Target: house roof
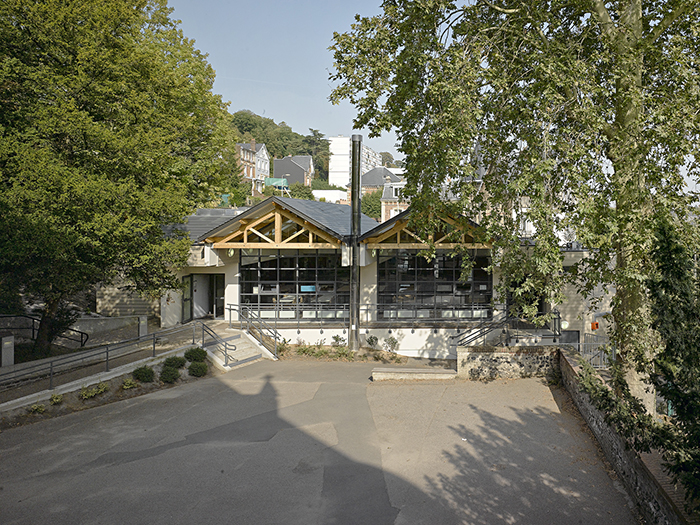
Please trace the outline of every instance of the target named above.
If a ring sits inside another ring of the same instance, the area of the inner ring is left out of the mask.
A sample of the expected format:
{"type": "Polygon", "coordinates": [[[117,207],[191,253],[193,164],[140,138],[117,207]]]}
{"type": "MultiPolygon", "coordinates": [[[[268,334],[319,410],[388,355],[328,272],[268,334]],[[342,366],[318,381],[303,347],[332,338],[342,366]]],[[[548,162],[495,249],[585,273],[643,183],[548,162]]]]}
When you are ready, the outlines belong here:
{"type": "Polygon", "coordinates": [[[213,208],[211,209],[198,209],[195,215],[187,216],[184,223],[165,226],[164,229],[165,233],[169,235],[175,231],[186,232],[193,241],[197,241],[203,234],[229,221],[234,217],[248,210],[248,208],[238,208],[234,209],[220,208],[213,208]]]}
{"type": "Polygon", "coordinates": [[[384,167],[376,167],[361,176],[361,186],[375,186],[377,187],[384,186],[387,176],[389,176],[392,183],[402,182],[403,178],[393,173],[388,169],[384,167]]]}
{"type": "MultiPolygon", "coordinates": [[[[307,221],[313,225],[340,240],[347,243],[351,235],[351,207],[347,205],[281,197],[270,197],[247,211],[220,224],[201,235],[197,240],[201,242],[210,237],[215,237],[229,234],[238,229],[242,220],[255,218],[269,212],[274,206],[278,206],[290,212],[307,221]]],[[[361,227],[360,236],[377,226],[377,221],[361,213],[361,227]]]]}

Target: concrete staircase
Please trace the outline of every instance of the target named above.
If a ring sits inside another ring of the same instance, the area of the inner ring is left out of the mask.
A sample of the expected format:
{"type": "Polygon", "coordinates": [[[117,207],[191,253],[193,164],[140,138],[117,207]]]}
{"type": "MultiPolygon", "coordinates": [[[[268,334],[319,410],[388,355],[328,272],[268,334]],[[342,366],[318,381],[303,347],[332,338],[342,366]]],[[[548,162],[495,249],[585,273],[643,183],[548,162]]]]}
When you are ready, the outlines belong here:
{"type": "Polygon", "coordinates": [[[206,341],[205,347],[214,366],[222,370],[227,371],[237,366],[253,362],[263,358],[276,359],[273,355],[252,338],[244,331],[221,326],[214,327],[210,325],[216,332],[228,345],[228,357],[226,353],[224,346],[213,341],[206,341]],[[235,350],[231,348],[235,346],[235,350]]]}

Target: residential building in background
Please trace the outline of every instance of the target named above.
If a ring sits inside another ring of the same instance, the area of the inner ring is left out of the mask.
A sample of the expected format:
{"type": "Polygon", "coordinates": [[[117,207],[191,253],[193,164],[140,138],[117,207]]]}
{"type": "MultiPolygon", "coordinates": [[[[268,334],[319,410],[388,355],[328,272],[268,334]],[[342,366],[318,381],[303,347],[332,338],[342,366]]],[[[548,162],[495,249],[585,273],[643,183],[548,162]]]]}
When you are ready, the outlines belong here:
{"type": "Polygon", "coordinates": [[[241,164],[241,174],[244,182],[250,182],[252,186],[251,195],[262,195],[264,188],[264,182],[266,178],[270,177],[270,157],[265,144],[257,144],[253,139],[250,143],[240,143],[236,144],[236,151],[241,164]]]}
{"type": "MultiPolygon", "coordinates": [[[[342,136],[329,137],[329,149],[330,153],[329,168],[329,184],[344,187],[350,184],[351,176],[351,156],[352,142],[350,137],[342,136]]],[[[362,175],[376,167],[381,167],[382,163],[381,155],[362,143],[360,169],[360,174],[362,175]]]]}
{"type": "Polygon", "coordinates": [[[308,155],[300,155],[296,156],[288,156],[281,159],[274,159],[274,175],[275,179],[283,179],[287,181],[290,186],[295,183],[300,183],[306,186],[311,186],[311,182],[313,178],[314,174],[313,158],[308,155]]]}

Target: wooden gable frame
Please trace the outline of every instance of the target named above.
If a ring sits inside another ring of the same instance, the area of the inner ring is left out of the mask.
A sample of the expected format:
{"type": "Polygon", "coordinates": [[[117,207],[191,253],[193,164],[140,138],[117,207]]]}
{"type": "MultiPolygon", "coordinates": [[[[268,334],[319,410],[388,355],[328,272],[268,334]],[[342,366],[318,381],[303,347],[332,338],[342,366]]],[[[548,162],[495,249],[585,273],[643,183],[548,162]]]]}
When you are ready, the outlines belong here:
{"type": "Polygon", "coordinates": [[[237,230],[224,236],[215,236],[207,238],[206,242],[212,243],[214,249],[241,249],[245,248],[282,249],[308,249],[341,248],[341,241],[291,212],[275,204],[273,209],[267,213],[257,218],[241,219],[237,230]],[[298,229],[285,238],[283,232],[285,226],[292,225],[298,229]]]}
{"type": "MultiPolygon", "coordinates": [[[[368,238],[364,241],[368,249],[427,249],[431,240],[437,249],[453,249],[459,246],[476,249],[487,249],[491,247],[489,244],[479,243],[474,243],[472,236],[465,232],[461,233],[459,242],[444,242],[450,234],[445,234],[436,240],[430,239],[426,240],[421,238],[415,233],[409,229],[407,220],[397,220],[395,224],[388,230],[374,237],[368,238]]],[[[454,227],[459,227],[457,222],[448,217],[441,219],[446,223],[454,227]]]]}

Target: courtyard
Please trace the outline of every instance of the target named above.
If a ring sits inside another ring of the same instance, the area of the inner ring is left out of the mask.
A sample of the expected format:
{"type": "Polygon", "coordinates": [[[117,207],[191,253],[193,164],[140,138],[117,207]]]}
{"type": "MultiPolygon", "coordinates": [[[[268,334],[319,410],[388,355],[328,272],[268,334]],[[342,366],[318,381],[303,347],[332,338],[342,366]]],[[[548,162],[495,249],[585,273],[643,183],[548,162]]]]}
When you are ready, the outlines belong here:
{"type": "Polygon", "coordinates": [[[491,381],[371,382],[373,364],[305,361],[260,361],[218,376],[139,397],[0,432],[0,521],[4,524],[81,523],[390,524],[595,523],[638,524],[619,482],[612,478],[595,443],[564,390],[539,378],[491,381]]]}

